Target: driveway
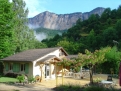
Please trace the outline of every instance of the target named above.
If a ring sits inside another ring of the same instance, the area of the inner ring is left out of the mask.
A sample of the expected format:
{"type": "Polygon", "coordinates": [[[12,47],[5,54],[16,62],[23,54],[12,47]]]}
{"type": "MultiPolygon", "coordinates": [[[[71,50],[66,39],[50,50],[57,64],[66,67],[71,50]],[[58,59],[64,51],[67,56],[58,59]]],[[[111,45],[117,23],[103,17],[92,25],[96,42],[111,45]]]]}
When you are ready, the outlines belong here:
{"type": "Polygon", "coordinates": [[[36,86],[33,84],[23,85],[25,86],[21,85],[15,85],[17,84],[13,85],[10,85],[2,83],[0,83],[0,91],[18,91],[16,90],[23,91],[54,91],[50,88],[48,88],[44,86],[36,86]]]}

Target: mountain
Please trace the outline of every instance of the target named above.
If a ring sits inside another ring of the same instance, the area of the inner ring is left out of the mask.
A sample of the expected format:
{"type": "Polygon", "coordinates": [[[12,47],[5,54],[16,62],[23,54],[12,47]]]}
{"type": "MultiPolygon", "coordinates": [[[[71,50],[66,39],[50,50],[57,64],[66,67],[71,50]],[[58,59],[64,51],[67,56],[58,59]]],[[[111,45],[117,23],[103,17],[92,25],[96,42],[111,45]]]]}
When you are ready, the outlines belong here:
{"type": "Polygon", "coordinates": [[[101,15],[105,9],[106,8],[99,7],[97,8],[96,8],[89,12],[84,12],[86,13],[79,12],[67,14],[57,14],[50,12],[46,11],[39,14],[32,18],[29,18],[29,24],[28,22],[29,27],[34,28],[44,28],[56,30],[66,30],[70,28],[71,27],[76,24],[76,22],[80,17],[82,21],[83,20],[84,20],[88,19],[91,14],[96,14],[101,15]]]}

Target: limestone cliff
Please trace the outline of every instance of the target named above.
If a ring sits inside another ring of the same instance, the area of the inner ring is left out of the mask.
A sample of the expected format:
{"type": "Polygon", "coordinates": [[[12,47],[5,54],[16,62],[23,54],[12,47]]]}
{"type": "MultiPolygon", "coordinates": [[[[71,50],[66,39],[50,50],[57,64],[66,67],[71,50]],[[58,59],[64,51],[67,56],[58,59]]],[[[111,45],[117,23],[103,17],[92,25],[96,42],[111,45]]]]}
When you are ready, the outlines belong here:
{"type": "Polygon", "coordinates": [[[73,26],[80,17],[82,21],[83,20],[84,20],[88,19],[91,14],[96,14],[101,15],[105,9],[100,7],[99,7],[97,8],[96,8],[93,10],[92,11],[83,13],[79,12],[67,14],[57,14],[46,11],[39,14],[32,18],[29,18],[29,26],[31,26],[33,28],[38,28],[38,27],[51,29],[58,30],[65,30],[73,26]]]}

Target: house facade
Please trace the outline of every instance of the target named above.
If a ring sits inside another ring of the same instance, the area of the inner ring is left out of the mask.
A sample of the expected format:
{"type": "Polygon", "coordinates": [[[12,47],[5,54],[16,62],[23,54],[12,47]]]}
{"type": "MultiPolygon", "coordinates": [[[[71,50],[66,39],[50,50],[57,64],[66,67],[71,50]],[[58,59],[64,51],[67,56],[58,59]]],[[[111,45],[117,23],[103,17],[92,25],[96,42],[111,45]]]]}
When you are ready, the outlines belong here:
{"type": "Polygon", "coordinates": [[[54,79],[56,76],[57,72],[58,72],[63,69],[62,68],[61,66],[56,66],[57,62],[62,61],[64,57],[65,58],[68,55],[66,51],[61,47],[58,47],[54,48],[49,48],[37,49],[33,49],[18,53],[11,56],[7,57],[3,59],[2,60],[5,66],[4,69],[4,74],[10,73],[19,74],[24,74],[28,76],[28,77],[32,77],[39,76],[42,78],[40,79],[54,79]]]}

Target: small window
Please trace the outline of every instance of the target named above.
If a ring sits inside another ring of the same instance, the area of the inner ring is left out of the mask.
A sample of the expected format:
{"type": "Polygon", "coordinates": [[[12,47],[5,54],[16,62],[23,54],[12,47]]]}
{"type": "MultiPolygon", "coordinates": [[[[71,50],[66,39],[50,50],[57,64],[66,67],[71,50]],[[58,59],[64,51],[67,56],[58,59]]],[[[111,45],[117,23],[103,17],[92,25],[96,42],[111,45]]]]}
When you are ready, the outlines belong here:
{"type": "Polygon", "coordinates": [[[25,71],[25,64],[21,64],[21,65],[20,68],[21,66],[21,71],[25,71]]]}
{"type": "Polygon", "coordinates": [[[9,70],[13,70],[13,65],[14,64],[10,63],[9,68],[9,70]]]}

